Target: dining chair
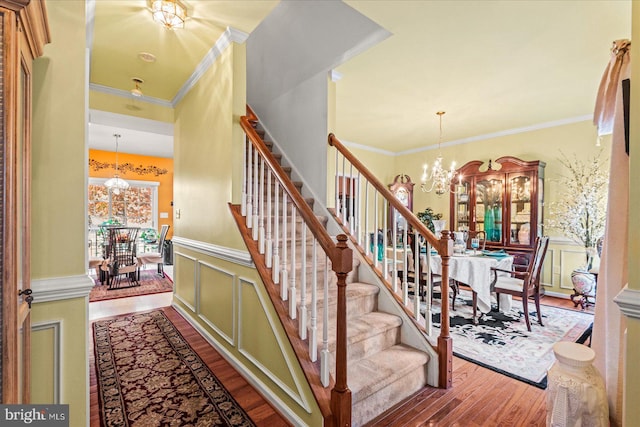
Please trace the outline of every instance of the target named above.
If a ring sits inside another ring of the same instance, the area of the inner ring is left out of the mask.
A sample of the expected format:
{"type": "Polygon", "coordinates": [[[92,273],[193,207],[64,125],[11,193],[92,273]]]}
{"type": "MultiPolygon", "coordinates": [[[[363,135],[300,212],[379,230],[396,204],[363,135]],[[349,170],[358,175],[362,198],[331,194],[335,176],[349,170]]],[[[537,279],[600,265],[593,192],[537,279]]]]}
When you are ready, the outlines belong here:
{"type": "Polygon", "coordinates": [[[507,294],[521,297],[528,331],[531,331],[531,326],[529,318],[528,303],[529,298],[533,297],[535,304],[539,324],[543,326],[540,308],[540,277],[542,267],[547,250],[549,241],[549,237],[545,236],[536,238],[535,248],[532,260],[529,264],[527,271],[523,272],[517,271],[500,269],[495,267],[490,268],[494,274],[494,282],[493,289],[496,294],[499,308],[500,294],[507,294]],[[498,272],[504,272],[509,274],[506,276],[498,276],[498,272]]]}
{"type": "Polygon", "coordinates": [[[135,227],[115,227],[109,229],[109,245],[108,270],[108,290],[126,287],[139,286],[137,274],[138,264],[136,257],[136,239],[139,228],[135,227]],[[123,276],[127,277],[129,286],[121,286],[123,276]]]}
{"type": "Polygon", "coordinates": [[[165,241],[170,226],[165,224],[161,228],[160,237],[158,241],[158,245],[159,251],[157,252],[140,253],[137,257],[141,265],[157,263],[157,273],[165,277],[164,268],[163,270],[164,262],[165,241]]]}

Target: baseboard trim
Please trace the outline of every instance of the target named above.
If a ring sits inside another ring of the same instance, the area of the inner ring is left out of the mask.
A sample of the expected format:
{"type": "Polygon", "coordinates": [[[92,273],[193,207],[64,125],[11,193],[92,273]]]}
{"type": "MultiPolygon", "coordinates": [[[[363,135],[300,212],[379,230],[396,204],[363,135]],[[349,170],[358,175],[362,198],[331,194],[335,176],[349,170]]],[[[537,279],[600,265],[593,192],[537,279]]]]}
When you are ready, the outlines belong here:
{"type": "Polygon", "coordinates": [[[627,317],[636,319],[640,319],[640,290],[629,289],[627,284],[618,295],[614,298],[614,302],[618,305],[623,314],[627,317]]]}
{"type": "Polygon", "coordinates": [[[273,394],[271,390],[239,361],[236,356],[231,353],[217,342],[214,337],[199,324],[192,319],[191,314],[182,307],[172,302],[172,307],[178,311],[187,321],[193,327],[204,337],[206,341],[216,349],[233,368],[239,372],[245,380],[251,384],[255,388],[285,417],[294,425],[299,426],[306,426],[303,420],[298,417],[282,400],[273,394]]]}
{"type": "Polygon", "coordinates": [[[95,284],[93,280],[87,275],[78,275],[76,276],[71,276],[41,279],[36,279],[31,281],[31,288],[33,292],[34,302],[35,303],[63,300],[83,297],[87,297],[95,284]]]}
{"type": "Polygon", "coordinates": [[[181,237],[174,235],[172,239],[173,244],[217,258],[232,262],[247,267],[255,267],[250,255],[248,252],[204,242],[181,237]]]}
{"type": "Polygon", "coordinates": [[[557,292],[549,291],[545,289],[544,291],[544,295],[558,298],[566,299],[570,299],[570,295],[568,294],[561,293],[557,292]]]}

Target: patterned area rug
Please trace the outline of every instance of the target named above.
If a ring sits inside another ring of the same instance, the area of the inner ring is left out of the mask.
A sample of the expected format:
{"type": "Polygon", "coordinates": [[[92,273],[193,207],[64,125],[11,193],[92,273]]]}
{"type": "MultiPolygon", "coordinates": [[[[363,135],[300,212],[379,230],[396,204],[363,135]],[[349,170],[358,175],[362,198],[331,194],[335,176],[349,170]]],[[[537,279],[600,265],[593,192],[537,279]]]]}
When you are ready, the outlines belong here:
{"type": "Polygon", "coordinates": [[[173,283],[169,277],[164,278],[160,275],[158,275],[155,269],[150,270],[145,270],[141,271],[140,280],[139,279],[140,286],[131,287],[120,289],[109,290],[107,285],[101,285],[99,279],[94,279],[96,284],[90,293],[89,298],[90,302],[100,301],[112,299],[129,297],[173,291],[173,283]]]}
{"type": "MultiPolygon", "coordinates": [[[[498,312],[494,304],[492,311],[483,315],[478,325],[473,325],[471,295],[464,291],[463,296],[456,299],[456,310],[451,312],[451,332],[454,354],[459,357],[535,386],[545,389],[547,371],[556,360],[551,347],[558,341],[570,341],[583,343],[590,337],[593,320],[593,314],[542,305],[541,309],[544,327],[539,325],[534,303],[528,304],[532,331],[528,332],[525,323],[520,301],[514,301],[512,310],[507,313],[498,312]]],[[[439,329],[440,321],[440,300],[434,299],[434,312],[432,316],[434,326],[439,329]]]]}
{"type": "Polygon", "coordinates": [[[102,421],[104,427],[119,426],[255,426],[248,416],[161,311],[154,311],[95,322],[94,327],[97,372],[102,421]]]}

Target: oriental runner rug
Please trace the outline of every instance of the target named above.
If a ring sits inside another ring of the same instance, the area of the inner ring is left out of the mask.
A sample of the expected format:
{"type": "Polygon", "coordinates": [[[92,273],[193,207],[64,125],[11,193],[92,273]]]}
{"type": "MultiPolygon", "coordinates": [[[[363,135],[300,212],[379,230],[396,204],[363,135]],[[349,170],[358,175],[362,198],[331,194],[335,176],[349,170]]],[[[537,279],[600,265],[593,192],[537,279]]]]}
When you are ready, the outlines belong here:
{"type": "Polygon", "coordinates": [[[94,322],[94,336],[99,400],[103,427],[122,426],[183,426],[256,426],[200,358],[161,310],[151,312],[124,316],[94,322]]]}
{"type": "Polygon", "coordinates": [[[140,275],[139,286],[129,287],[121,289],[117,289],[109,290],[107,284],[101,285],[99,278],[94,280],[96,284],[91,291],[89,297],[89,301],[92,302],[152,294],[173,291],[173,283],[167,275],[164,279],[154,268],[150,270],[142,270],[140,275]]]}
{"type": "MultiPolygon", "coordinates": [[[[558,341],[570,341],[583,343],[590,338],[594,314],[549,306],[541,305],[542,317],[544,326],[540,326],[533,301],[529,305],[529,313],[532,331],[527,330],[520,301],[514,301],[512,310],[507,313],[499,312],[494,304],[492,311],[483,315],[477,325],[473,325],[471,293],[463,291],[463,295],[456,299],[456,311],[450,311],[451,318],[450,323],[454,355],[482,366],[540,388],[547,388],[547,371],[556,360],[551,347],[558,341]]],[[[440,300],[434,298],[434,306],[432,318],[436,336],[439,332],[440,318],[440,300]]]]}

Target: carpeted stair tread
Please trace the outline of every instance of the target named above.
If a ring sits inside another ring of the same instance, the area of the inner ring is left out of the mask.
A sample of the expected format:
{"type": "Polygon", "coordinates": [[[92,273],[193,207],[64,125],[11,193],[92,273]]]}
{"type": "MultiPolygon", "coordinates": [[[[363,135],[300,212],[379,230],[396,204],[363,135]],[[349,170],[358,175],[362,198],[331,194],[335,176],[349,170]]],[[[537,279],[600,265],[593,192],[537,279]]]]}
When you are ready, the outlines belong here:
{"type": "Polygon", "coordinates": [[[424,369],[424,365],[428,362],[429,358],[427,354],[402,344],[399,344],[374,354],[349,365],[348,368],[348,381],[349,387],[352,393],[352,401],[354,405],[388,385],[403,377],[412,373],[419,369],[424,369]]]}
{"type": "MultiPolygon", "coordinates": [[[[347,335],[348,347],[373,336],[382,334],[392,329],[402,326],[402,319],[398,316],[378,311],[374,311],[349,320],[347,328],[347,335]]],[[[334,353],[336,342],[336,332],[335,328],[330,328],[328,335],[329,350],[334,353]]],[[[351,359],[348,363],[355,363],[351,359]]]]}

